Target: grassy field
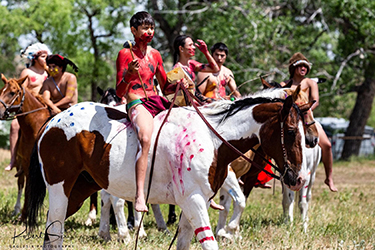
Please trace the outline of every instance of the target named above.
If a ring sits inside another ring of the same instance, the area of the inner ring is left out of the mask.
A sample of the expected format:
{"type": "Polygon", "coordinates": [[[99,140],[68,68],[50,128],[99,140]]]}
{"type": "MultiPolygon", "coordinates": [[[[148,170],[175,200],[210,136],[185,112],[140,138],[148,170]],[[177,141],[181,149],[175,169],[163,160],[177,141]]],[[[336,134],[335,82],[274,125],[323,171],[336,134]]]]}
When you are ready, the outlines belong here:
{"type": "MultiPolygon", "coordinates": [[[[297,208],[295,206],[295,223],[288,225],[283,223],[281,199],[281,184],[276,182],[274,195],[272,190],[256,189],[250,195],[241,222],[241,231],[242,239],[235,242],[219,242],[221,249],[375,249],[375,159],[354,159],[349,162],[335,162],[334,167],[334,179],[339,190],[337,193],[331,193],[323,183],[324,173],[323,166],[319,166],[316,180],[313,190],[313,196],[309,212],[310,219],[308,233],[304,234],[302,230],[302,225],[297,208]]],[[[15,175],[15,170],[5,173],[4,168],[9,162],[9,152],[0,149],[0,249],[39,249],[43,239],[35,236],[30,238],[25,237],[12,237],[21,232],[26,228],[17,222],[17,217],[11,216],[17,193],[15,175]]],[[[108,242],[103,241],[97,236],[99,225],[98,221],[92,227],[83,226],[89,210],[87,200],[82,209],[76,214],[67,220],[65,224],[65,239],[66,249],[134,249],[134,241],[124,244],[117,242],[117,230],[111,230],[112,241],[108,242]]],[[[170,226],[171,235],[167,235],[157,231],[155,222],[151,212],[145,217],[145,228],[148,235],[147,239],[139,240],[138,249],[168,249],[177,225],[170,226]]],[[[43,233],[48,203],[46,199],[43,215],[40,219],[40,226],[36,233],[43,233]]],[[[218,212],[210,209],[211,226],[215,229],[217,222],[218,212]]],[[[190,249],[201,249],[200,245],[194,238],[190,249]]],[[[165,219],[167,212],[167,206],[162,204],[162,209],[165,219]]],[[[132,236],[136,235],[131,231],[132,236]]],[[[219,202],[218,198],[214,199],[219,202]]]]}

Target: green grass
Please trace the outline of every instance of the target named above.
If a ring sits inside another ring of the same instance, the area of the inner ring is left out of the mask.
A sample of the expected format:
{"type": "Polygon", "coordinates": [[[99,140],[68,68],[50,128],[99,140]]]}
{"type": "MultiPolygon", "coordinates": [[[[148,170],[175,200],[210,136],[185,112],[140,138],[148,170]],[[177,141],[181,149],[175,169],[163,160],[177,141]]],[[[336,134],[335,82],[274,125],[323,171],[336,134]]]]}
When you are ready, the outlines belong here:
{"type": "MultiPolygon", "coordinates": [[[[247,202],[247,206],[241,220],[241,239],[233,242],[219,241],[220,249],[346,249],[375,249],[375,159],[352,158],[349,162],[335,162],[334,167],[334,180],[340,192],[332,193],[324,183],[324,174],[323,165],[318,167],[317,177],[313,190],[313,197],[309,209],[309,222],[308,233],[304,235],[297,205],[295,208],[295,220],[293,224],[284,224],[281,201],[281,188],[280,183],[276,182],[274,195],[272,190],[254,189],[247,202]]],[[[15,171],[10,173],[3,170],[10,160],[4,160],[0,165],[0,249],[8,249],[12,246],[22,249],[36,249],[43,243],[38,234],[44,231],[48,202],[46,198],[43,214],[39,219],[40,225],[32,238],[20,237],[13,239],[13,235],[22,232],[25,228],[23,224],[18,223],[17,216],[11,216],[15,202],[17,191],[16,186],[15,171]]],[[[111,229],[112,241],[106,242],[98,237],[99,224],[98,220],[93,226],[88,227],[84,225],[89,209],[87,200],[79,211],[65,222],[65,244],[69,246],[65,249],[134,249],[135,232],[131,232],[133,240],[125,245],[117,241],[117,233],[116,229],[111,229]]],[[[137,249],[167,249],[178,225],[169,226],[170,235],[157,231],[155,222],[151,211],[145,218],[145,227],[148,237],[139,241],[137,249]]],[[[212,229],[216,228],[218,212],[209,208],[212,229]]],[[[200,245],[194,238],[190,249],[201,249],[200,245]]],[[[167,218],[168,205],[161,205],[162,211],[165,218],[167,218]]],[[[214,199],[219,202],[218,196],[214,199]]]]}

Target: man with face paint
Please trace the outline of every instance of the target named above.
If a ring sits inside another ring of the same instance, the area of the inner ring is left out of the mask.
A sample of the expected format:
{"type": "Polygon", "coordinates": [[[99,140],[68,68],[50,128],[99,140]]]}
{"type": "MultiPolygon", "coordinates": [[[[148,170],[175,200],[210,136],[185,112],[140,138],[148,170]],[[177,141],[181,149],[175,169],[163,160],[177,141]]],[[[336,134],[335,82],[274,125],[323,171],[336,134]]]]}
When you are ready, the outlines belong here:
{"type": "Polygon", "coordinates": [[[197,87],[200,93],[207,98],[207,102],[211,102],[214,100],[226,99],[230,99],[232,97],[226,95],[226,87],[228,86],[229,90],[233,93],[233,97],[239,98],[241,96],[237,88],[232,71],[223,65],[225,62],[228,55],[228,47],[223,43],[220,42],[215,44],[211,47],[211,51],[212,55],[220,70],[216,73],[199,73],[197,79],[197,87]]]}
{"type": "MultiPolygon", "coordinates": [[[[21,57],[30,60],[26,65],[27,67],[21,72],[20,79],[27,76],[27,80],[25,82],[25,86],[34,96],[38,95],[43,85],[43,82],[47,79],[48,75],[47,72],[46,59],[49,54],[51,54],[50,49],[44,44],[40,43],[36,43],[27,47],[25,50],[21,51],[21,57]]],[[[16,158],[16,146],[19,134],[20,127],[16,118],[11,122],[10,133],[10,144],[11,160],[9,165],[4,170],[10,171],[14,166],[16,158]]]]}
{"type": "Polygon", "coordinates": [[[44,83],[42,90],[42,96],[48,106],[52,109],[52,113],[55,114],[59,113],[64,110],[77,103],[78,99],[77,80],[75,75],[71,73],[65,72],[68,64],[72,66],[75,72],[78,72],[78,67],[74,63],[58,54],[55,54],[47,57],[47,64],[49,68],[49,72],[50,76],[44,83]]]}
{"type": "MultiPolygon", "coordinates": [[[[289,67],[290,79],[286,81],[281,83],[282,86],[291,88],[295,90],[299,84],[302,90],[308,88],[309,101],[315,100],[316,101],[311,108],[312,112],[319,104],[319,93],[318,86],[317,82],[313,80],[306,77],[311,69],[311,64],[305,56],[301,53],[297,52],[290,58],[289,63],[289,67]]],[[[322,160],[325,170],[326,178],[324,182],[329,187],[332,192],[337,192],[337,188],[335,186],[333,182],[332,173],[332,168],[333,158],[331,148],[331,144],[326,134],[320,124],[316,123],[318,128],[319,136],[319,145],[322,150],[322,160]]]]}
{"type": "MultiPolygon", "coordinates": [[[[145,203],[144,185],[148,161],[148,155],[151,143],[151,139],[153,131],[153,117],[162,111],[170,107],[170,102],[156,93],[154,86],[154,76],[155,76],[164,94],[171,94],[174,90],[167,83],[166,73],[163,67],[163,62],[160,53],[147,44],[153,40],[155,24],[153,18],[149,13],[143,11],[135,13],[130,20],[131,31],[135,40],[135,45],[131,48],[125,48],[119,51],[116,62],[117,76],[116,92],[119,97],[125,97],[127,101],[126,107],[130,119],[137,134],[140,145],[139,146],[136,163],[136,181],[135,210],[141,212],[149,211],[145,203]]],[[[185,87],[188,87],[187,82],[183,81],[185,87]]]]}

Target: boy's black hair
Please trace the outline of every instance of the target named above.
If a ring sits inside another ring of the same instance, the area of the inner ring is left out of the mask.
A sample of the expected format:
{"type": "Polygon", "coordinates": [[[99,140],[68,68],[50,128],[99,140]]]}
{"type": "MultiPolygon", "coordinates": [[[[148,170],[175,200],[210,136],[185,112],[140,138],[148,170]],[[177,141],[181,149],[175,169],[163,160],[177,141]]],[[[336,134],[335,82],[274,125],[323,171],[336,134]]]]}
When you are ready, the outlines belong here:
{"type": "Polygon", "coordinates": [[[130,27],[135,27],[133,28],[138,29],[138,26],[145,24],[149,24],[150,25],[155,26],[155,23],[153,18],[149,13],[145,11],[140,11],[142,12],[138,12],[131,17],[130,22],[130,27]]]}
{"type": "Polygon", "coordinates": [[[187,37],[193,39],[190,36],[186,35],[178,35],[174,40],[173,49],[174,47],[174,64],[176,64],[178,60],[179,54],[179,46],[180,46],[184,47],[186,42],[187,37]]]}
{"type": "Polygon", "coordinates": [[[54,64],[60,67],[62,67],[62,72],[65,72],[68,64],[72,66],[74,71],[77,72],[78,72],[78,67],[70,60],[58,54],[53,54],[55,55],[49,55],[46,60],[47,65],[52,64],[54,64]]]}
{"type": "Polygon", "coordinates": [[[223,43],[221,42],[219,42],[215,44],[211,47],[211,54],[214,55],[212,54],[216,51],[214,50],[224,51],[227,57],[229,52],[229,51],[227,46],[223,43]]]}

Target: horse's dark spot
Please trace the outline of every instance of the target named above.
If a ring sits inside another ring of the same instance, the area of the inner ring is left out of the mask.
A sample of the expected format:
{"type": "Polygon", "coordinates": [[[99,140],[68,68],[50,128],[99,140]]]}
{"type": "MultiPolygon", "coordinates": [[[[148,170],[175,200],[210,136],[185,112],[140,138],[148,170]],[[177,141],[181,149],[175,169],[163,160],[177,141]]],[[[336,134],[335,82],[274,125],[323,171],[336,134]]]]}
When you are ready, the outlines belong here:
{"type": "Polygon", "coordinates": [[[132,86],[132,89],[135,90],[142,88],[141,84],[136,84],[132,86]]]}
{"type": "Polygon", "coordinates": [[[127,118],[127,114],[116,109],[112,108],[106,107],[105,110],[107,113],[108,118],[109,118],[113,120],[120,120],[126,118],[127,118]]]}

